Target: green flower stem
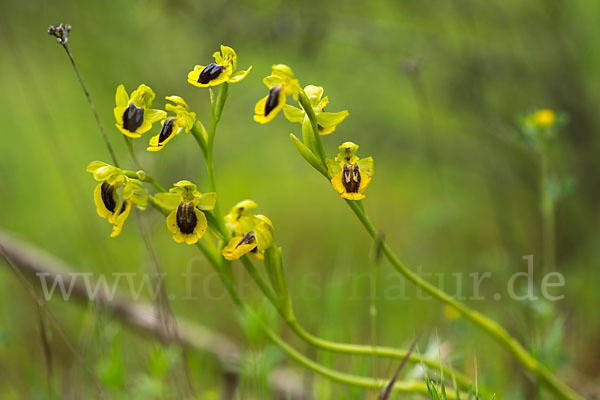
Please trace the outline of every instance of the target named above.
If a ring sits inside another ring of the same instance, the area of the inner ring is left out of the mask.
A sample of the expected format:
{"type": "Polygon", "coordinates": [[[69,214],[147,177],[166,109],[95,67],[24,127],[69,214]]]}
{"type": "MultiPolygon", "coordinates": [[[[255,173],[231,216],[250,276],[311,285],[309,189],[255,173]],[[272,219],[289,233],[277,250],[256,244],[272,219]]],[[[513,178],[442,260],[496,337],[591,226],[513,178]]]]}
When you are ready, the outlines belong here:
{"type": "MultiPolygon", "coordinates": [[[[490,336],[506,349],[528,370],[532,373],[559,398],[572,400],[577,399],[584,400],[565,384],[554,376],[551,371],[534,358],[501,326],[496,322],[482,314],[468,307],[420,277],[401,262],[384,241],[382,247],[383,253],[393,266],[410,281],[441,301],[457,310],[461,315],[490,336]]],[[[377,231],[368,218],[359,202],[346,200],[347,203],[374,240],[377,238],[377,231]]]]}
{"type": "MultiPolygon", "coordinates": [[[[377,287],[379,280],[379,270],[381,258],[380,256],[381,250],[381,241],[384,239],[380,236],[378,240],[376,240],[373,252],[372,275],[373,289],[373,293],[371,293],[371,299],[369,311],[371,322],[370,332],[372,349],[377,349],[377,287]]],[[[372,372],[375,376],[377,373],[377,357],[372,357],[372,372]]]]}
{"type": "Polygon", "coordinates": [[[142,170],[139,171],[123,170],[123,174],[129,178],[138,179],[144,182],[148,183],[152,186],[159,192],[166,192],[166,190],[151,176],[147,174],[142,170]]]}
{"type": "MultiPolygon", "coordinates": [[[[381,388],[385,385],[385,381],[345,374],[327,368],[305,357],[290,346],[272,331],[263,321],[259,319],[253,311],[241,298],[233,286],[231,279],[223,269],[222,264],[223,259],[200,240],[196,245],[215,269],[219,277],[237,306],[243,310],[252,313],[269,338],[291,357],[307,368],[338,382],[366,388],[381,388]]],[[[401,360],[406,357],[407,351],[390,348],[366,346],[339,343],[327,341],[316,337],[305,331],[296,321],[293,313],[281,314],[289,326],[300,338],[317,347],[336,352],[359,355],[369,355],[387,357],[401,360]]],[[[247,257],[243,256],[242,261],[248,272],[257,283],[266,296],[274,305],[278,311],[282,312],[277,297],[247,257]]],[[[398,382],[393,386],[397,391],[426,393],[426,386],[418,382],[398,382]]],[[[439,363],[411,354],[408,360],[414,363],[422,363],[434,369],[439,369],[439,363]]],[[[156,202],[153,197],[149,196],[148,200],[151,205],[165,216],[169,214],[169,211],[156,202]]],[[[459,374],[455,374],[457,383],[464,388],[468,388],[470,384],[467,378],[459,374]]],[[[447,367],[443,367],[445,373],[452,373],[447,367]]]]}
{"type": "MultiPolygon", "coordinates": [[[[306,368],[336,382],[353,386],[366,388],[381,389],[386,385],[386,381],[353,375],[336,371],[326,367],[304,356],[292,347],[280,337],[262,321],[252,308],[245,303],[234,287],[232,282],[222,268],[217,256],[208,249],[203,242],[198,242],[197,246],[213,266],[229,294],[238,308],[249,315],[256,320],[263,331],[271,341],[281,348],[289,357],[293,359],[306,368]]],[[[426,394],[428,393],[426,384],[421,382],[407,381],[394,383],[394,390],[402,392],[426,394]]],[[[448,399],[457,399],[450,393],[448,399]]]]}
{"type": "Polygon", "coordinates": [[[548,160],[545,149],[540,149],[539,153],[540,163],[540,209],[542,217],[542,230],[543,256],[544,254],[542,269],[544,271],[555,271],[555,207],[554,200],[549,191],[549,181],[548,160]]]}
{"type": "MultiPolygon", "coordinates": [[[[320,338],[313,335],[304,329],[298,322],[291,308],[287,309],[282,307],[282,302],[254,266],[251,260],[245,255],[241,260],[248,273],[255,281],[261,290],[274,306],[288,325],[301,339],[314,346],[328,351],[347,354],[389,358],[401,360],[405,358],[408,352],[404,350],[387,347],[341,343],[331,341],[320,338]]],[[[427,359],[415,354],[411,354],[408,359],[409,362],[416,363],[422,363],[435,370],[440,370],[440,365],[439,361],[427,359]]],[[[465,376],[459,373],[454,372],[457,384],[462,388],[467,389],[471,384],[470,380],[465,376]]],[[[453,371],[448,367],[442,366],[443,374],[451,375],[453,371]]],[[[283,299],[287,301],[291,303],[291,299],[283,299]]]]}
{"type": "MultiPolygon", "coordinates": [[[[216,192],[216,186],[214,172],[213,151],[213,147],[216,131],[229,91],[229,84],[226,82],[221,85],[217,96],[216,105],[214,105],[214,112],[211,113],[211,122],[207,137],[205,160],[209,178],[209,184],[211,192],[216,192]]],[[[219,217],[222,215],[220,211],[218,197],[214,209],[214,214],[219,217]]],[[[221,232],[227,232],[223,224],[222,218],[216,218],[218,224],[221,232]]],[[[196,137],[196,133],[193,135],[196,137]]],[[[200,139],[196,138],[197,141],[200,139]]]]}
{"type": "MultiPolygon", "coordinates": [[[[534,358],[501,326],[496,322],[482,314],[468,307],[420,277],[401,262],[385,242],[381,242],[383,253],[391,264],[410,281],[449,306],[454,308],[463,316],[495,340],[512,354],[525,368],[531,372],[549,389],[560,398],[570,400],[578,400],[582,398],[564,383],[557,378],[550,370],[534,358]]],[[[377,240],[377,230],[367,217],[361,201],[345,200],[373,239],[377,240]]],[[[317,124],[312,124],[315,136],[320,140],[317,124]]],[[[303,106],[307,100],[306,95],[301,92],[300,99],[303,106]]],[[[308,115],[312,114],[304,107],[308,115]]]]}
{"type": "Polygon", "coordinates": [[[316,151],[319,158],[326,171],[327,169],[326,158],[326,154],[322,143],[318,129],[318,124],[317,119],[311,104],[304,90],[300,89],[299,95],[299,99],[300,103],[308,117],[311,123],[313,129],[314,137],[314,142],[316,146],[316,151]]]}
{"type": "MultiPolygon", "coordinates": [[[[316,347],[329,351],[347,354],[389,358],[401,360],[406,356],[408,352],[404,350],[387,347],[341,343],[326,340],[313,335],[304,329],[298,322],[295,317],[289,296],[285,299],[281,299],[277,295],[258,271],[248,256],[243,256],[240,260],[251,277],[259,287],[263,293],[276,309],[290,328],[304,341],[316,347]]],[[[450,368],[445,366],[441,366],[442,371],[449,376],[454,373],[458,385],[462,388],[469,388],[471,385],[470,379],[459,373],[455,372],[450,368]]],[[[409,362],[416,363],[422,363],[435,370],[440,370],[440,362],[424,358],[415,354],[411,354],[408,359],[409,362]]]]}
{"type": "Polygon", "coordinates": [[[122,135],[124,140],[130,156],[137,169],[142,170],[143,170],[143,168],[139,162],[135,154],[133,147],[132,139],[128,136],[122,135]]]}

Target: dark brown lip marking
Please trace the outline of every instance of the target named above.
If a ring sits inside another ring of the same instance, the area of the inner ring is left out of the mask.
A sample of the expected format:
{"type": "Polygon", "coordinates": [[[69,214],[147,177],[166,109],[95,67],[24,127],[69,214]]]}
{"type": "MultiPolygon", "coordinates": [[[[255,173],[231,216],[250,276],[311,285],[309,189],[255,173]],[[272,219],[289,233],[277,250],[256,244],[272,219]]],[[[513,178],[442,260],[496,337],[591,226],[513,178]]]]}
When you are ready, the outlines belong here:
{"type": "Polygon", "coordinates": [[[279,95],[281,91],[284,88],[281,86],[277,86],[272,88],[271,88],[265,104],[265,110],[264,115],[267,116],[274,109],[278,106],[279,102],[279,95]]]}
{"type": "Polygon", "coordinates": [[[125,211],[127,207],[128,201],[126,200],[125,199],[122,203],[119,213],[119,215],[123,214],[125,211]]]}
{"type": "Polygon", "coordinates": [[[142,125],[144,116],[144,109],[136,107],[132,102],[124,112],[123,117],[123,127],[129,131],[134,132],[142,125]]]}
{"type": "Polygon", "coordinates": [[[174,126],[175,118],[171,118],[166,120],[165,120],[159,134],[158,144],[161,144],[166,140],[172,135],[174,126]]]}
{"type": "Polygon", "coordinates": [[[348,165],[350,164],[344,164],[342,178],[342,183],[344,187],[348,193],[358,193],[361,181],[361,176],[358,164],[348,165]]]}
{"type": "Polygon", "coordinates": [[[197,224],[197,217],[195,213],[195,208],[193,203],[180,203],[177,210],[176,217],[177,225],[182,233],[187,234],[191,234],[194,230],[197,224]]]}
{"type": "Polygon", "coordinates": [[[115,186],[108,184],[106,181],[102,183],[101,190],[101,195],[102,201],[106,209],[112,213],[116,210],[116,205],[113,194],[115,189],[115,186]]]}
{"type": "Polygon", "coordinates": [[[219,65],[215,63],[211,63],[202,70],[199,76],[198,83],[206,84],[213,80],[217,78],[226,67],[219,65]]]}
{"type": "Polygon", "coordinates": [[[256,242],[256,238],[254,233],[255,232],[251,231],[244,236],[236,246],[235,248],[239,247],[240,245],[247,244],[253,244],[256,242]]]}

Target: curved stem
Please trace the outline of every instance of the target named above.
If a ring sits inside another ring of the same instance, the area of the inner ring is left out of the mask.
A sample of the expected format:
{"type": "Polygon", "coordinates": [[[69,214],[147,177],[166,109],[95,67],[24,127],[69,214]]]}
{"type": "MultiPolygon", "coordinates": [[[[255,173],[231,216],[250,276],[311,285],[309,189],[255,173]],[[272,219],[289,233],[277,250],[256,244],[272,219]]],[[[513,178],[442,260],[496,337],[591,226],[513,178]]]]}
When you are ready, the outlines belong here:
{"type": "MultiPolygon", "coordinates": [[[[410,281],[434,297],[457,310],[461,315],[490,336],[498,343],[510,352],[525,368],[531,372],[558,397],[571,400],[582,398],[565,384],[554,376],[551,371],[534,358],[501,326],[495,321],[476,311],[471,309],[462,303],[423,279],[412,271],[399,260],[387,244],[383,241],[382,246],[383,253],[393,266],[410,281]]],[[[377,231],[366,215],[360,202],[347,200],[347,203],[369,233],[375,240],[377,236],[377,231]]]]}
{"type": "MultiPolygon", "coordinates": [[[[221,280],[237,307],[248,314],[257,321],[260,327],[270,340],[278,346],[290,357],[306,368],[337,382],[358,387],[380,389],[386,386],[386,381],[343,373],[326,367],[304,356],[292,347],[267,326],[254,311],[251,307],[246,304],[241,298],[227,275],[223,270],[220,263],[214,253],[209,250],[202,242],[198,242],[197,246],[212,264],[221,280]]],[[[395,382],[394,387],[395,391],[426,394],[428,393],[426,384],[419,382],[404,382],[395,382]]],[[[451,393],[448,399],[457,399],[451,393]]]]}
{"type": "MultiPolygon", "coordinates": [[[[366,345],[360,345],[345,343],[340,343],[323,339],[313,335],[304,329],[298,322],[293,313],[286,312],[286,309],[282,308],[280,300],[254,266],[251,260],[245,255],[241,260],[248,273],[253,279],[268,299],[275,307],[289,327],[303,340],[308,343],[323,350],[339,353],[378,357],[384,357],[401,360],[405,358],[408,352],[404,350],[389,347],[366,345]]],[[[440,365],[439,361],[430,360],[415,354],[410,354],[408,361],[412,363],[422,363],[435,370],[440,370],[440,365]]],[[[463,388],[468,388],[471,384],[470,380],[465,376],[455,372],[456,380],[457,384],[463,388]]],[[[444,374],[451,375],[452,369],[445,366],[441,366],[444,374]]]]}
{"type": "MultiPolygon", "coordinates": [[[[468,307],[420,277],[401,262],[386,243],[382,242],[383,253],[391,264],[410,281],[447,305],[454,308],[464,317],[492,338],[511,353],[524,367],[532,373],[551,391],[560,398],[570,400],[583,399],[564,383],[557,378],[550,370],[538,361],[498,323],[482,314],[468,307]]],[[[324,162],[324,157],[320,154],[322,147],[316,117],[304,92],[300,91],[299,99],[311,122],[319,156],[324,162]]],[[[345,200],[373,239],[377,239],[377,230],[367,217],[361,201],[345,200]]]]}

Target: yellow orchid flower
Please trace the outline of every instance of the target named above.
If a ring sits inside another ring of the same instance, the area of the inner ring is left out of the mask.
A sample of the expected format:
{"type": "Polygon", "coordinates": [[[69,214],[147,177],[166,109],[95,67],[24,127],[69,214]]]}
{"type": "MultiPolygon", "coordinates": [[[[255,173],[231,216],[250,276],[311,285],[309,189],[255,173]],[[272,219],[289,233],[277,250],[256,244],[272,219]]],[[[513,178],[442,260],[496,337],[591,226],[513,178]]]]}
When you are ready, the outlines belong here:
{"type": "Polygon", "coordinates": [[[87,166],[87,171],[93,174],[95,180],[100,182],[96,187],[94,191],[94,200],[97,212],[100,217],[107,219],[109,223],[113,224],[113,231],[110,236],[113,237],[118,236],[121,232],[124,224],[130,213],[133,204],[144,210],[147,204],[148,194],[141,181],[126,177],[120,169],[111,165],[98,161],[94,161],[87,166]],[[123,201],[121,202],[117,189],[123,187],[123,201]]]}
{"type": "Polygon", "coordinates": [[[263,215],[257,215],[245,213],[249,209],[257,207],[257,204],[251,200],[244,200],[234,206],[231,210],[225,217],[226,226],[231,232],[233,237],[222,251],[223,256],[228,260],[233,260],[241,257],[246,254],[261,260],[264,259],[264,252],[273,244],[273,225],[269,218],[263,215]]]}
{"type": "Polygon", "coordinates": [[[359,146],[351,142],[346,142],[339,146],[339,152],[334,161],[327,159],[328,171],[332,185],[337,192],[344,198],[350,200],[360,200],[365,197],[364,192],[366,188],[369,184],[374,171],[373,168],[373,161],[372,157],[361,159],[356,155],[359,146]]]}
{"type": "Polygon", "coordinates": [[[216,193],[208,193],[202,194],[196,189],[196,185],[186,180],[182,180],[174,184],[174,187],[170,189],[168,193],[159,193],[154,196],[154,200],[163,207],[171,211],[166,220],[167,227],[173,234],[173,239],[179,243],[195,244],[205,234],[207,227],[207,220],[205,215],[201,210],[213,210],[216,200],[216,193]]]}
{"type": "MultiPolygon", "coordinates": [[[[335,113],[325,112],[324,109],[328,104],[328,97],[322,97],[324,91],[322,87],[311,85],[307,85],[304,90],[316,115],[319,133],[321,135],[327,135],[333,132],[336,128],[349,114],[347,110],[335,113]]],[[[287,104],[283,105],[283,111],[286,118],[291,122],[305,124],[310,124],[309,119],[304,110],[287,104]]]]}
{"type": "Polygon", "coordinates": [[[235,83],[239,82],[245,78],[251,70],[252,66],[245,70],[236,71],[237,67],[237,56],[235,51],[230,47],[221,45],[221,52],[215,52],[213,55],[216,61],[206,66],[196,65],[193,71],[188,73],[188,82],[193,85],[199,87],[205,87],[216,86],[225,82],[231,83],[235,83]]]}
{"type": "Polygon", "coordinates": [[[284,106],[288,95],[292,95],[297,99],[300,88],[299,82],[295,78],[291,68],[283,64],[279,64],[272,67],[272,73],[263,80],[264,84],[269,88],[269,92],[267,96],[258,101],[255,107],[254,121],[264,124],[272,120],[284,106]]]}
{"type": "Polygon", "coordinates": [[[165,98],[175,104],[168,104],[165,106],[167,110],[173,112],[176,116],[165,119],[162,123],[162,127],[159,133],[151,138],[149,144],[148,151],[159,151],[175,136],[181,133],[189,133],[193,126],[196,120],[196,114],[190,110],[186,102],[180,96],[169,96],[165,98]]]}
{"type": "Polygon", "coordinates": [[[229,213],[224,217],[225,225],[232,235],[239,235],[241,232],[240,218],[244,216],[246,211],[253,208],[257,208],[258,206],[254,201],[250,200],[243,200],[232,207],[229,213]]]}
{"type": "Polygon", "coordinates": [[[116,122],[116,127],[125,135],[133,138],[137,138],[151,129],[153,123],[166,118],[166,112],[162,110],[150,109],[153,100],[155,95],[151,88],[142,83],[136,90],[132,92],[130,98],[122,84],[117,87],[115,98],[116,106],[114,109],[114,114],[116,122]]]}

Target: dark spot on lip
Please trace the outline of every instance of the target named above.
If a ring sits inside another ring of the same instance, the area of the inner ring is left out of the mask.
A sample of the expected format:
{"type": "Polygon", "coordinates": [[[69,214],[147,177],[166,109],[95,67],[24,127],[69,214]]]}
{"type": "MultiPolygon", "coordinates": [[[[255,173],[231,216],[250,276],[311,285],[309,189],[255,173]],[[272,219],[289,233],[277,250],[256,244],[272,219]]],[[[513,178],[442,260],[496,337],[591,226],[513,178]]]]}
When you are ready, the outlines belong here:
{"type": "Polygon", "coordinates": [[[284,88],[281,86],[277,86],[270,89],[267,99],[265,103],[265,107],[264,116],[268,116],[270,112],[278,106],[279,102],[279,95],[281,91],[284,88]]]}
{"type": "Polygon", "coordinates": [[[342,176],[342,183],[347,193],[358,193],[361,181],[361,174],[359,169],[358,164],[348,165],[350,164],[344,164],[342,176]]]}
{"type": "Polygon", "coordinates": [[[133,103],[130,103],[123,115],[123,128],[131,132],[134,132],[142,125],[144,117],[144,109],[136,107],[133,103]]]}
{"type": "Polygon", "coordinates": [[[197,224],[197,217],[195,212],[195,208],[193,203],[180,203],[178,207],[176,215],[176,219],[177,225],[182,233],[187,234],[192,234],[197,224]]]}
{"type": "Polygon", "coordinates": [[[202,70],[199,76],[198,83],[206,84],[213,80],[217,78],[225,68],[224,66],[215,63],[211,63],[202,70]]]}
{"type": "Polygon", "coordinates": [[[165,120],[159,134],[158,144],[161,144],[171,136],[173,132],[174,122],[175,122],[175,118],[172,118],[165,120]]]}
{"type": "Polygon", "coordinates": [[[116,208],[116,203],[114,199],[114,194],[115,186],[108,184],[106,181],[102,183],[101,190],[101,195],[102,201],[106,209],[113,213],[116,208]]]}
{"type": "Polygon", "coordinates": [[[236,248],[240,246],[241,245],[248,244],[252,244],[256,242],[256,238],[254,233],[255,232],[251,231],[244,236],[236,246],[236,248]]]}
{"type": "Polygon", "coordinates": [[[123,214],[125,211],[127,207],[128,201],[126,200],[125,199],[122,203],[119,213],[119,215],[123,214]]]}

